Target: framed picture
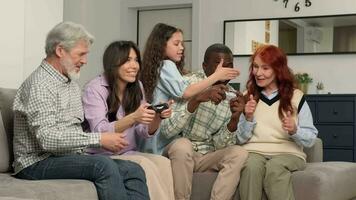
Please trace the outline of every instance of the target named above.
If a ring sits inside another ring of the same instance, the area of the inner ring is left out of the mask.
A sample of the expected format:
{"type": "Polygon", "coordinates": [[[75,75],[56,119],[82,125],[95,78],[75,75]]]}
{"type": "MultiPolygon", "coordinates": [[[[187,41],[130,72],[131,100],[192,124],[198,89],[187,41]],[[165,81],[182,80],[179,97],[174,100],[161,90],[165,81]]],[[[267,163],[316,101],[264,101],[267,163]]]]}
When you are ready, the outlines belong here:
{"type": "Polygon", "coordinates": [[[270,32],[267,32],[266,30],[265,35],[265,43],[267,43],[267,45],[270,41],[270,32]]]}
{"type": "Polygon", "coordinates": [[[254,40],[252,40],[251,46],[252,44],[251,48],[251,52],[254,53],[258,47],[263,46],[261,45],[265,45],[264,44],[254,40]]]}
{"type": "Polygon", "coordinates": [[[251,47],[251,51],[252,53],[256,51],[257,47],[257,42],[253,40],[252,39],[251,47]]]}
{"type": "Polygon", "coordinates": [[[265,29],[266,31],[270,31],[270,20],[266,20],[265,23],[265,29]]]}

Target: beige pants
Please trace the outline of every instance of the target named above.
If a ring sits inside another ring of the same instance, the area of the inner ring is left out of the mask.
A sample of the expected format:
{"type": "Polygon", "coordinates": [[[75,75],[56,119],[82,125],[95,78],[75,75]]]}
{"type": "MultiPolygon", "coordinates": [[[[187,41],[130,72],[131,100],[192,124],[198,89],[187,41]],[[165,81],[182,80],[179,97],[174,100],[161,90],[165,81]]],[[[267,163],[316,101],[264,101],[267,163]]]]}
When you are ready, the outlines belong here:
{"type": "Polygon", "coordinates": [[[227,147],[223,149],[208,153],[204,155],[196,152],[193,150],[191,142],[185,138],[178,138],[166,147],[164,154],[170,158],[173,172],[174,190],[176,200],[189,200],[191,195],[193,172],[205,172],[210,171],[219,172],[212,189],[211,194],[211,199],[222,200],[229,200],[233,197],[240,179],[240,171],[244,165],[248,155],[247,151],[241,147],[236,145],[227,147]]]}
{"type": "Polygon", "coordinates": [[[286,154],[282,155],[270,156],[264,156],[260,154],[254,153],[250,153],[247,161],[246,165],[242,171],[241,175],[241,179],[239,188],[240,196],[241,200],[260,200],[262,197],[263,188],[266,194],[268,199],[275,200],[295,200],[294,195],[292,187],[291,176],[292,172],[304,169],[306,164],[304,160],[296,156],[286,154]]]}
{"type": "Polygon", "coordinates": [[[153,200],[174,200],[173,183],[172,173],[171,168],[170,160],[162,156],[153,154],[145,153],[135,152],[135,154],[125,155],[120,155],[110,156],[114,159],[119,159],[128,160],[136,163],[140,165],[143,169],[145,171],[150,199],[153,200]]]}

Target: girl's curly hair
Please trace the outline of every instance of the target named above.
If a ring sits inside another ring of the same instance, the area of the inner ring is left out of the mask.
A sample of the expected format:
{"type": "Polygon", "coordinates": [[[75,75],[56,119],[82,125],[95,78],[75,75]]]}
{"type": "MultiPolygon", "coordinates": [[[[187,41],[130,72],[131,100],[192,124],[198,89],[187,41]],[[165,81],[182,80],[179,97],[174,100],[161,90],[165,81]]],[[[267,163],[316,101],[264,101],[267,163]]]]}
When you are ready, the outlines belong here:
{"type": "MultiPolygon", "coordinates": [[[[143,56],[141,75],[140,79],[143,84],[145,90],[146,98],[147,102],[152,102],[153,98],[153,93],[158,81],[160,73],[160,69],[162,66],[163,60],[168,59],[166,55],[166,51],[167,41],[171,38],[174,33],[179,32],[183,33],[181,29],[162,23],[157,23],[154,27],[146,42],[145,48],[143,56]]],[[[181,60],[175,63],[179,71],[184,75],[184,68],[183,70],[184,62],[184,55],[181,60]]]]}

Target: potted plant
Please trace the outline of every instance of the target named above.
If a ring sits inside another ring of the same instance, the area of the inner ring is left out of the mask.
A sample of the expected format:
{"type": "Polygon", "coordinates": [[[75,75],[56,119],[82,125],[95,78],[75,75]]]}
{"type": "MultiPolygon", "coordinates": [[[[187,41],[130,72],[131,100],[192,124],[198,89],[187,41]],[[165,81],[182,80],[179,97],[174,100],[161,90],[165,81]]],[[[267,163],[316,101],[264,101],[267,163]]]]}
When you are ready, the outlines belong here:
{"type": "Polygon", "coordinates": [[[299,89],[301,89],[304,94],[307,94],[308,90],[308,87],[309,83],[312,83],[313,79],[310,77],[308,73],[297,73],[296,72],[295,77],[298,83],[299,89]]]}

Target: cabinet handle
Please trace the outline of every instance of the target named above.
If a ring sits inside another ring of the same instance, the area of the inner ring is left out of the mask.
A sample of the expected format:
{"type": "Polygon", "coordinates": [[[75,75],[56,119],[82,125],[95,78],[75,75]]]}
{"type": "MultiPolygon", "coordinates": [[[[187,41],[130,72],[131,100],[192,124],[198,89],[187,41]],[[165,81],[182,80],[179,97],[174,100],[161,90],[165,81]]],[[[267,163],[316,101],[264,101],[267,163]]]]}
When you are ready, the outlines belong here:
{"type": "Polygon", "coordinates": [[[332,113],[335,115],[339,114],[338,113],[338,111],[337,110],[333,109],[332,113]]]}
{"type": "Polygon", "coordinates": [[[332,138],[336,138],[334,139],[338,138],[338,135],[336,134],[331,135],[334,137],[332,138]]]}

